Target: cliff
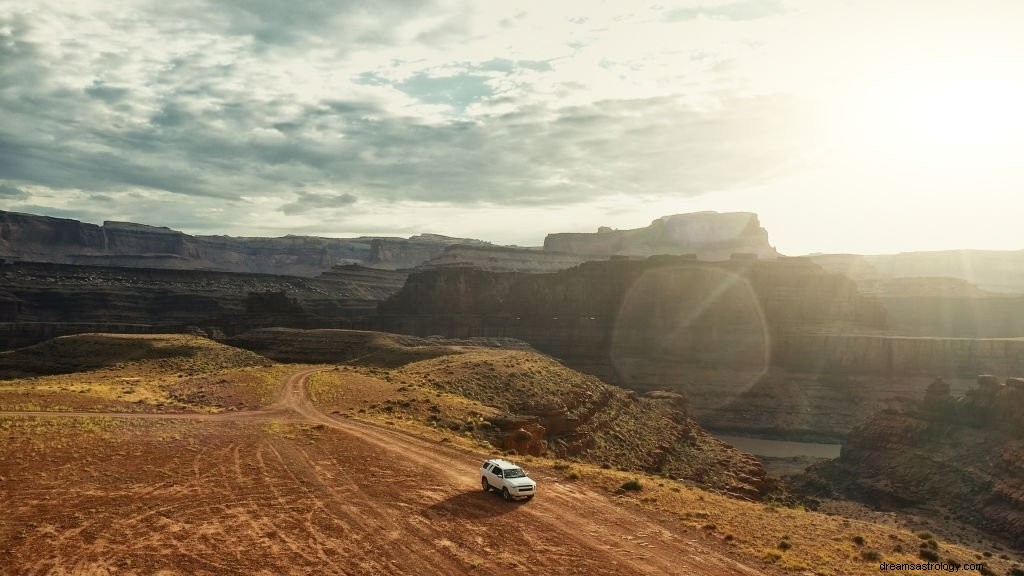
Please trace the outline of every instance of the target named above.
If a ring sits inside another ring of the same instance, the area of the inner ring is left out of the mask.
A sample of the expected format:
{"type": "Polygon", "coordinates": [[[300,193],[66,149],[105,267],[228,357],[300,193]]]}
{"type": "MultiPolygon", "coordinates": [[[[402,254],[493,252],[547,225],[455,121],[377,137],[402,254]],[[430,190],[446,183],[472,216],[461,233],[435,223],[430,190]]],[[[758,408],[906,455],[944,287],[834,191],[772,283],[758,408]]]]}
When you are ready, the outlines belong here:
{"type": "Polygon", "coordinates": [[[411,268],[442,253],[446,246],[461,243],[482,243],[478,241],[423,234],[409,238],[324,238],[300,236],[288,236],[277,238],[246,238],[222,236],[193,236],[167,228],[120,222],[106,222],[101,226],[71,220],[0,211],[0,258],[22,261],[103,266],[200,270],[289,275],[313,277],[334,266],[355,263],[371,265],[377,268],[411,268]]]}
{"type": "MultiPolygon", "coordinates": [[[[520,339],[578,369],[597,375],[605,380],[642,391],[664,389],[683,392],[691,399],[698,422],[712,414],[743,415],[745,408],[731,404],[779,366],[775,359],[796,357],[800,353],[785,348],[797,341],[794,335],[822,331],[882,331],[886,320],[877,303],[859,294],[854,284],[841,275],[827,273],[807,260],[783,258],[775,261],[735,260],[711,264],[684,257],[660,256],[641,261],[621,259],[586,263],[571,269],[549,274],[494,272],[465,268],[442,269],[413,273],[400,292],[381,303],[373,327],[390,331],[424,336],[437,334],[449,337],[508,337],[520,339]]],[[[829,432],[842,435],[854,422],[825,423],[829,432]]],[[[769,410],[770,415],[799,409],[785,401],[769,410]]],[[[834,410],[835,404],[814,407],[824,412],[834,410]]]]}
{"type": "Polygon", "coordinates": [[[488,271],[540,273],[549,273],[574,267],[589,259],[579,255],[534,249],[513,247],[463,245],[451,245],[441,254],[421,264],[417,269],[424,270],[459,267],[468,267],[488,271]]]}
{"type": "Polygon", "coordinates": [[[7,349],[35,343],[55,336],[87,332],[144,333],[203,329],[210,334],[232,334],[253,328],[266,326],[329,327],[345,326],[374,313],[377,302],[397,291],[405,280],[406,273],[353,266],[335,268],[317,278],[191,270],[125,268],[17,262],[0,265],[0,348],[7,349]]]}
{"type": "Polygon", "coordinates": [[[594,257],[606,257],[611,255],[648,256],[662,254],[696,254],[699,259],[715,261],[727,260],[734,254],[751,254],[763,258],[774,258],[780,256],[769,243],[767,232],[760,225],[757,214],[740,212],[734,213],[700,212],[662,217],[654,221],[649,227],[629,230],[615,230],[603,227],[596,233],[565,233],[549,234],[544,241],[544,250],[594,257]]]}
{"type": "Polygon", "coordinates": [[[812,467],[797,483],[814,495],[843,495],[886,507],[920,507],[939,514],[949,514],[1008,540],[1017,549],[1024,548],[1024,380],[1013,378],[1003,383],[995,377],[983,376],[977,379],[978,386],[959,397],[950,394],[950,386],[941,380],[933,382],[922,399],[907,411],[882,411],[852,431],[838,459],[812,467]]]}
{"type": "Polygon", "coordinates": [[[658,256],[643,261],[622,259],[589,263],[547,275],[489,271],[466,268],[439,269],[413,273],[401,291],[379,305],[379,316],[370,321],[372,327],[401,333],[455,337],[487,336],[519,338],[575,368],[639,391],[666,389],[684,393],[691,400],[696,420],[712,430],[801,439],[840,440],[863,419],[883,408],[906,408],[937,375],[946,378],[958,392],[966,389],[974,374],[985,372],[1007,375],[1024,372],[1024,340],[1013,338],[900,337],[889,334],[889,314],[878,297],[862,294],[846,276],[827,272],[805,258],[781,258],[771,261],[736,259],[726,262],[704,262],[681,256],[658,256]]]}
{"type": "Polygon", "coordinates": [[[912,252],[882,255],[818,254],[809,257],[828,269],[842,272],[858,282],[903,278],[950,278],[966,281],[985,291],[1000,293],[1024,294],[1024,250],[1010,251],[982,250],[950,250],[948,251],[912,252]]]}

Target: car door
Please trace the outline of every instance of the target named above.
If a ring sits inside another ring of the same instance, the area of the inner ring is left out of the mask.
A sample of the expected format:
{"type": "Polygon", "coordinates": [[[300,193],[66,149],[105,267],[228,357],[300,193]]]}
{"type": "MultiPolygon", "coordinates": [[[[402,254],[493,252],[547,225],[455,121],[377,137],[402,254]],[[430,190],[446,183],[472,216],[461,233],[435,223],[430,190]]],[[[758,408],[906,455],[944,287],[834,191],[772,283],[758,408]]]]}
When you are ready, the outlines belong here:
{"type": "Polygon", "coordinates": [[[500,467],[494,464],[491,464],[487,474],[488,474],[488,482],[493,486],[497,488],[502,487],[502,473],[500,467]]]}

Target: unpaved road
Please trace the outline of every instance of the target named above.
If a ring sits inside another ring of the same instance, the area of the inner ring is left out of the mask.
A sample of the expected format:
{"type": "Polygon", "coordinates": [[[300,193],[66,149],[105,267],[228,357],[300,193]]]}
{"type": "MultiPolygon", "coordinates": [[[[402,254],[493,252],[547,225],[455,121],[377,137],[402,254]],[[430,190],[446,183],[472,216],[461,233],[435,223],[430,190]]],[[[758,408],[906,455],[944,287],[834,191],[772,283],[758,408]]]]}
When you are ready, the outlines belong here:
{"type": "Polygon", "coordinates": [[[80,432],[53,424],[98,414],[45,413],[0,413],[0,422],[22,421],[0,438],[0,556],[1,574],[160,574],[349,574],[353,575],[526,573],[533,574],[630,574],[757,575],[763,572],[740,564],[668,518],[656,518],[615,503],[606,495],[540,474],[538,496],[529,503],[510,503],[480,490],[477,472],[483,454],[471,454],[376,426],[324,415],[307,400],[305,383],[312,369],[288,377],[278,401],[266,410],[212,415],[182,414],[104,414],[117,420],[109,430],[80,432]],[[60,435],[65,441],[39,442],[31,434],[60,435]]]}

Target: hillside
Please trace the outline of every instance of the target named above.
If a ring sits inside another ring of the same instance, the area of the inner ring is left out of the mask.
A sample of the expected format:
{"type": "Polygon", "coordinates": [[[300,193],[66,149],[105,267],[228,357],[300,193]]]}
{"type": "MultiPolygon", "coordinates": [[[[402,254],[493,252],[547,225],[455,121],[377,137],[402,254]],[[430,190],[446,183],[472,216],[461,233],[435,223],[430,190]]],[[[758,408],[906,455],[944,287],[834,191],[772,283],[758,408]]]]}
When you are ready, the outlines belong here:
{"type": "Polygon", "coordinates": [[[249,409],[267,405],[273,400],[277,383],[287,370],[254,353],[195,336],[172,334],[133,335],[111,334],[83,334],[57,338],[31,347],[0,353],[0,410],[34,411],[139,412],[203,412],[249,409]]]}
{"type": "MultiPolygon", "coordinates": [[[[552,359],[532,351],[459,345],[426,344],[422,341],[365,332],[347,332],[348,346],[335,347],[337,361],[352,361],[359,364],[312,376],[310,387],[313,400],[327,411],[385,419],[408,418],[418,425],[451,430],[515,454],[566,458],[619,469],[643,471],[685,480],[745,498],[758,498],[765,490],[765,472],[753,456],[741,453],[710,435],[692,420],[686,400],[679,394],[654,392],[640,396],[570,369],[552,359]],[[345,386],[354,380],[359,382],[358,391],[345,386]]],[[[315,339],[321,330],[304,335],[296,334],[293,343],[315,339]]]]}
{"type": "Polygon", "coordinates": [[[170,335],[81,334],[56,338],[33,346],[0,353],[0,377],[7,378],[18,376],[63,374],[88,371],[103,368],[130,368],[156,374],[176,372],[208,372],[226,369],[268,365],[268,360],[252,352],[223,345],[202,337],[175,334],[170,335]]]}

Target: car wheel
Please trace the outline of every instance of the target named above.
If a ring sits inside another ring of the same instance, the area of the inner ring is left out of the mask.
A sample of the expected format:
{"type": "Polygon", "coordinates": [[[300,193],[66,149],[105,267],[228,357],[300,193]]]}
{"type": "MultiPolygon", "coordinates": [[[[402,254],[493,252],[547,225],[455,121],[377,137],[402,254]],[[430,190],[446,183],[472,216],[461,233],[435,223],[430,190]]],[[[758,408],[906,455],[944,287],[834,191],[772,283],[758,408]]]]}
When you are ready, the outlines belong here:
{"type": "Polygon", "coordinates": [[[525,497],[526,502],[532,500],[534,496],[532,495],[525,497]]]}
{"type": "Polygon", "coordinates": [[[503,487],[502,490],[502,495],[505,500],[508,501],[512,500],[512,497],[510,493],[507,488],[508,487],[503,487]]]}
{"type": "Polygon", "coordinates": [[[482,488],[484,492],[490,492],[490,486],[486,478],[482,478],[481,482],[482,488]]]}

